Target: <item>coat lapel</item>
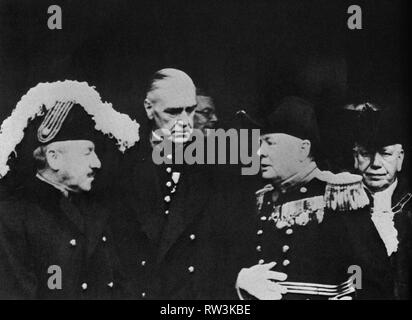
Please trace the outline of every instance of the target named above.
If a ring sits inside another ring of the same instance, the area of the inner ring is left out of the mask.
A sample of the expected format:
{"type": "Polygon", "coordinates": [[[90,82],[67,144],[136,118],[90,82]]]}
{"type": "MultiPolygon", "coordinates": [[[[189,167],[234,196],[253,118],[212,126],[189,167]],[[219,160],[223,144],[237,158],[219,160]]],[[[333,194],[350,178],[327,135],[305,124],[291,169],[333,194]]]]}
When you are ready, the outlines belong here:
{"type": "Polygon", "coordinates": [[[151,156],[151,148],[146,144],[135,158],[132,173],[131,191],[129,189],[128,203],[134,215],[133,220],[137,222],[143,232],[153,241],[157,241],[160,233],[160,220],[163,200],[162,198],[159,178],[156,171],[156,166],[153,162],[151,156]]]}
{"type": "Polygon", "coordinates": [[[197,166],[187,166],[185,171],[183,173],[176,194],[173,198],[170,209],[170,214],[168,223],[164,229],[160,244],[158,259],[160,262],[172,246],[176,243],[179,238],[194,221],[201,219],[200,215],[202,214],[207,204],[207,200],[209,199],[211,187],[210,182],[210,175],[207,174],[207,171],[197,166]]]}

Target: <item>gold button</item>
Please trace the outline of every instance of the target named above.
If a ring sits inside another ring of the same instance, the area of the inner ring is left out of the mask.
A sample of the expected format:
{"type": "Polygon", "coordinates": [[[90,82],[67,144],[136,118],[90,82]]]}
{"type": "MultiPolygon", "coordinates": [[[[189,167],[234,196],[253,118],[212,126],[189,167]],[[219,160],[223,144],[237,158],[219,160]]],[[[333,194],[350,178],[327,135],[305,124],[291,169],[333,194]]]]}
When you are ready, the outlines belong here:
{"type": "Polygon", "coordinates": [[[171,197],[168,195],[164,197],[164,201],[166,202],[170,202],[171,201],[171,197]]]}
{"type": "Polygon", "coordinates": [[[285,260],[282,262],[283,266],[287,267],[285,266],[287,266],[291,263],[290,262],[289,260],[285,260]]]}
{"type": "Polygon", "coordinates": [[[114,284],[115,283],[111,282],[107,284],[109,286],[107,287],[113,288],[114,284]]]}
{"type": "Polygon", "coordinates": [[[88,286],[87,283],[83,283],[81,286],[83,290],[87,290],[88,286]]]}
{"type": "Polygon", "coordinates": [[[104,242],[108,241],[107,240],[107,239],[104,235],[102,238],[103,243],[104,242]]]}
{"type": "Polygon", "coordinates": [[[263,221],[266,221],[267,219],[267,217],[266,216],[262,216],[260,219],[263,221]]]}
{"type": "Polygon", "coordinates": [[[301,187],[300,190],[301,193],[306,193],[307,192],[307,188],[305,187],[301,187]]]}
{"type": "Polygon", "coordinates": [[[286,230],[286,234],[289,235],[293,234],[293,230],[289,228],[289,229],[286,230]]]}
{"type": "Polygon", "coordinates": [[[167,167],[166,170],[167,173],[171,173],[172,169],[169,167],[167,167]]]}
{"type": "Polygon", "coordinates": [[[167,181],[169,182],[166,182],[166,186],[169,187],[171,187],[172,184],[171,181],[167,181]]]}
{"type": "Polygon", "coordinates": [[[193,266],[189,266],[191,267],[188,267],[188,271],[191,273],[193,273],[195,269],[193,266]]]}
{"type": "Polygon", "coordinates": [[[283,253],[286,253],[290,248],[288,245],[284,245],[282,248],[283,253]]]}
{"type": "Polygon", "coordinates": [[[196,238],[195,234],[191,234],[190,237],[191,240],[195,240],[196,238]]]}
{"type": "Polygon", "coordinates": [[[171,160],[172,158],[172,154],[167,154],[166,157],[167,159],[171,160]]]}
{"type": "Polygon", "coordinates": [[[77,245],[76,239],[72,239],[70,242],[70,245],[74,247],[75,246],[77,245]]]}
{"type": "Polygon", "coordinates": [[[146,261],[144,260],[142,261],[141,262],[141,266],[145,266],[146,265],[146,261]]]}
{"type": "Polygon", "coordinates": [[[260,245],[256,247],[256,250],[260,252],[262,249],[262,247],[260,245]]]}
{"type": "Polygon", "coordinates": [[[168,215],[169,214],[169,210],[166,210],[165,213],[165,215],[168,215]]]}
{"type": "Polygon", "coordinates": [[[264,262],[263,258],[262,260],[261,258],[258,262],[258,264],[263,264],[264,262]]]}
{"type": "Polygon", "coordinates": [[[144,299],[146,297],[146,293],[144,292],[143,291],[141,295],[144,299]]]}
{"type": "Polygon", "coordinates": [[[262,235],[263,234],[263,230],[258,230],[257,233],[257,235],[262,235]]]}

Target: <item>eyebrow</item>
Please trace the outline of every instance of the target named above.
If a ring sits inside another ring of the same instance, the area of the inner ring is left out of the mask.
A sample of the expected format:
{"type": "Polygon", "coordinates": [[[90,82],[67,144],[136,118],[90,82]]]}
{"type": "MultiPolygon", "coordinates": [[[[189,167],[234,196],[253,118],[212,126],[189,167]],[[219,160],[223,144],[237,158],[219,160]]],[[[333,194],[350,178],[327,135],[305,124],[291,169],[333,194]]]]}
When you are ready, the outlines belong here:
{"type": "Polygon", "coordinates": [[[193,109],[194,110],[197,106],[198,105],[193,105],[191,106],[182,107],[174,108],[167,108],[163,111],[166,112],[176,113],[179,114],[183,112],[183,110],[193,109]]]}

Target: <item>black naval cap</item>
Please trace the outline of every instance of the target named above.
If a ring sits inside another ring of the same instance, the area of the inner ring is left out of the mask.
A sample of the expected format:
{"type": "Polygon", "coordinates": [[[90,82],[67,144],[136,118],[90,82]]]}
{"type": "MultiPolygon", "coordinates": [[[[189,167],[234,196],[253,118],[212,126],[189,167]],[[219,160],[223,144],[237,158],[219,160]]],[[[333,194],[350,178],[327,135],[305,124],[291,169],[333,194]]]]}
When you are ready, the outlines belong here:
{"type": "Polygon", "coordinates": [[[302,139],[306,139],[311,141],[313,147],[319,147],[320,143],[320,137],[317,119],[313,105],[307,101],[299,97],[293,96],[289,96],[284,98],[276,108],[263,120],[256,120],[251,118],[245,111],[241,110],[237,114],[242,116],[249,127],[257,128],[261,130],[261,134],[276,133],[283,133],[302,139]]]}

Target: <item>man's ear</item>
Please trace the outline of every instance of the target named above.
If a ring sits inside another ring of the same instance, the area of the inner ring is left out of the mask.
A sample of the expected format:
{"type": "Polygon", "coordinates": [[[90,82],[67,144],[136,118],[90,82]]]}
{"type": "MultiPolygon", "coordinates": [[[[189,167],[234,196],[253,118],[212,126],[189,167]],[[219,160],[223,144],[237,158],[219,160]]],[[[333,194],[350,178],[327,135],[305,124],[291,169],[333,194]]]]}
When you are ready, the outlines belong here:
{"type": "Polygon", "coordinates": [[[45,154],[47,163],[50,169],[57,171],[61,169],[62,163],[62,156],[60,152],[54,148],[52,147],[48,147],[45,154]]]}
{"type": "Polygon", "coordinates": [[[147,117],[150,119],[148,120],[152,120],[154,116],[153,117],[153,112],[154,112],[152,103],[147,97],[144,101],[144,106],[146,111],[147,117]]]}
{"type": "Polygon", "coordinates": [[[353,156],[354,160],[354,169],[358,170],[359,168],[359,162],[356,154],[354,152],[353,156]]]}
{"type": "Polygon", "coordinates": [[[303,140],[300,146],[300,161],[302,162],[306,160],[310,155],[311,147],[311,142],[308,140],[303,140]]]}
{"type": "Polygon", "coordinates": [[[397,167],[397,171],[400,172],[402,170],[402,166],[404,158],[404,151],[402,147],[401,148],[398,155],[397,167]]]}

